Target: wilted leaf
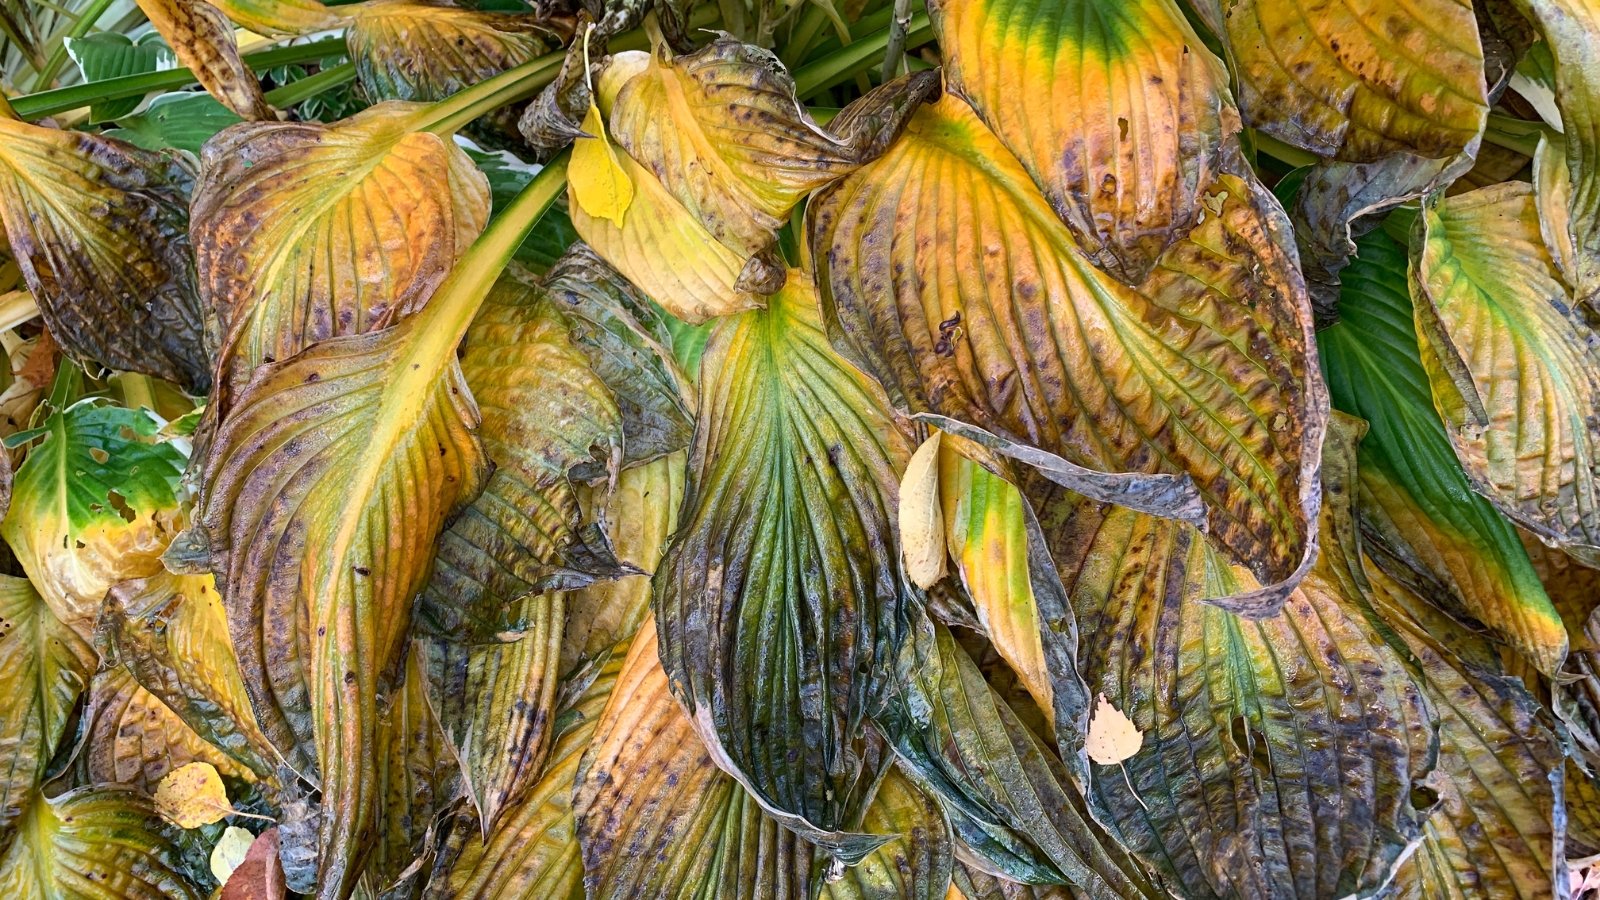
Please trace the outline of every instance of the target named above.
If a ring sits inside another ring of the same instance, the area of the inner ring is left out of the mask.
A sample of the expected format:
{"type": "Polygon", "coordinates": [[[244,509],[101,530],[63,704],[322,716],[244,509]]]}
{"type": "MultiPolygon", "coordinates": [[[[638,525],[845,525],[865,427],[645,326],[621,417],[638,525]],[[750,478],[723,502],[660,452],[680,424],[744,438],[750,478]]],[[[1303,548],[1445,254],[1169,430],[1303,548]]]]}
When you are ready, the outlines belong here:
{"type": "Polygon", "coordinates": [[[812,848],[769,817],[739,783],[720,770],[671,692],[660,661],[655,623],[648,619],[633,643],[582,764],[573,805],[583,857],[585,889],[590,897],[617,900],[621,898],[692,895],[714,885],[718,897],[787,900],[807,898],[812,848]]]}
{"type": "Polygon", "coordinates": [[[276,775],[277,755],[257,723],[228,633],[227,617],[211,576],[175,576],[164,572],[150,578],[121,582],[107,594],[99,626],[113,655],[124,664],[141,687],[155,696],[192,730],[262,779],[276,775]]]}
{"type": "MultiPolygon", "coordinates": [[[[674,362],[675,342],[666,316],[616,270],[581,242],[571,247],[551,268],[542,282],[552,301],[563,311],[574,344],[586,355],[595,374],[609,387],[622,418],[622,464],[626,467],[684,449],[691,439],[694,418],[689,379],[674,362]]],[[[586,472],[582,477],[592,477],[599,472],[586,472]]]]}
{"type": "Polygon", "coordinates": [[[369,96],[381,100],[439,100],[557,48],[571,32],[571,21],[530,14],[494,12],[460,7],[449,0],[372,0],[346,9],[350,19],[346,38],[359,81],[369,96]]]}
{"type": "Polygon", "coordinates": [[[179,716],[137,682],[125,667],[120,666],[97,673],[92,682],[81,728],[85,743],[80,749],[78,760],[91,784],[127,783],[149,794],[155,793],[159,782],[170,772],[190,763],[199,762],[211,765],[219,774],[243,778],[248,771],[188,727],[179,716]]]}
{"type": "Polygon", "coordinates": [[[666,550],[667,538],[676,530],[683,493],[687,453],[682,451],[621,472],[613,490],[585,489],[589,506],[598,507],[597,517],[605,523],[607,535],[620,562],[638,569],[642,573],[594,583],[569,595],[567,620],[560,667],[569,672],[581,659],[593,658],[637,630],[650,612],[651,578],[666,550]]]}
{"type": "Polygon", "coordinates": [[[1461,0],[1432,0],[1370,8],[1351,3],[1331,3],[1311,9],[1265,0],[1216,3],[1225,8],[1224,22],[1229,55],[1238,76],[1240,104],[1248,124],[1286,142],[1326,158],[1363,162],[1400,152],[1427,158],[1444,158],[1460,152],[1482,129],[1488,109],[1483,52],[1472,4],[1461,0]]]}
{"type": "Polygon", "coordinates": [[[157,812],[164,818],[182,828],[190,829],[220,821],[232,811],[218,770],[208,762],[189,762],[171,771],[160,779],[152,796],[157,812]]]}
{"type": "Polygon", "coordinates": [[[1202,195],[1220,172],[1224,144],[1239,127],[1223,65],[1201,42],[1175,3],[1165,0],[1101,3],[1090,0],[945,0],[930,5],[947,65],[946,74],[952,93],[966,99],[1037,183],[1078,244],[1096,264],[1131,285],[1144,281],[1162,253],[1205,215],[1202,195]]]}
{"type": "MultiPolygon", "coordinates": [[[[604,471],[621,452],[622,420],[613,397],[570,338],[564,316],[544,292],[507,275],[496,281],[466,336],[461,369],[481,411],[480,440],[496,468],[484,490],[443,534],[432,574],[421,598],[424,619],[431,631],[482,644],[515,625],[509,604],[550,587],[576,587],[605,572],[577,573],[566,556],[579,548],[579,513],[568,473],[574,467],[593,463],[604,471]]],[[[562,613],[555,610],[557,632],[562,613]]]]}
{"type": "Polygon", "coordinates": [[[378,698],[393,688],[410,621],[411,601],[426,579],[433,547],[446,519],[480,489],[487,473],[483,449],[474,433],[479,416],[456,359],[456,348],[497,275],[565,178],[562,165],[548,167],[461,260],[424,310],[385,330],[327,340],[258,372],[218,430],[209,449],[202,521],[227,604],[230,629],[247,687],[266,734],[286,752],[296,748],[317,759],[322,797],[318,830],[318,896],[338,898],[354,888],[376,827],[378,698]]]}
{"type": "Polygon", "coordinates": [[[178,490],[186,459],[175,445],[156,440],[158,423],[151,413],[84,400],[63,411],[52,412],[44,423],[43,440],[32,448],[16,476],[11,505],[0,531],[58,618],[89,638],[108,588],[126,579],[147,577],[162,571],[161,555],[181,525],[178,490]]]}
{"type": "Polygon", "coordinates": [[[203,900],[207,894],[184,877],[180,850],[176,847],[172,828],[161,821],[152,802],[127,787],[82,788],[51,799],[40,797],[31,804],[8,853],[0,857],[0,895],[21,900],[203,900]]]}
{"type": "Polygon", "coordinates": [[[881,721],[916,781],[932,790],[948,811],[956,833],[988,870],[1005,871],[1017,879],[1037,883],[1072,883],[1093,896],[1129,898],[1162,896],[1147,880],[1139,865],[1105,832],[1093,822],[1065,765],[1028,729],[984,679],[982,673],[945,627],[919,613],[898,668],[908,696],[887,709],[881,721]]]}
{"type": "Polygon", "coordinates": [[[73,630],[61,624],[26,579],[0,575],[0,774],[0,852],[10,845],[19,821],[35,798],[35,790],[66,729],[79,695],[85,690],[96,664],[93,648],[73,630]]]}
{"type": "Polygon", "coordinates": [[[468,157],[447,138],[422,131],[422,107],[384,103],[331,126],[313,122],[246,122],[221,132],[205,146],[193,210],[192,232],[202,294],[216,312],[225,338],[217,365],[223,387],[237,393],[264,362],[286,360],[318,340],[371,331],[419,308],[441,282],[456,258],[485,226],[490,202],[486,182],[468,157]]]}
{"type": "Polygon", "coordinates": [[[243,119],[270,120],[277,118],[263,96],[256,76],[241,59],[231,23],[221,11],[205,0],[137,0],[139,7],[172,49],[181,63],[193,72],[197,81],[218,100],[243,119]]]}
{"type": "Polygon", "coordinates": [[[831,350],[822,331],[810,277],[796,270],[766,308],[720,322],[707,349],[700,387],[700,414],[680,529],[658,573],[653,605],[660,628],[665,669],[716,763],[742,783],[778,821],[825,845],[857,858],[874,843],[840,833],[861,806],[865,705],[881,690],[894,662],[907,588],[900,572],[893,518],[900,472],[911,452],[909,441],[893,420],[881,392],[831,350]]]}
{"type": "Polygon", "coordinates": [[[628,645],[626,640],[572,685],[576,698],[559,712],[566,726],[553,745],[544,771],[536,785],[509,808],[485,841],[476,820],[460,819],[450,837],[425,896],[431,900],[518,900],[531,897],[576,900],[583,897],[583,868],[572,808],[574,786],[580,764],[623,665],[628,645]]]}
{"type": "Polygon", "coordinates": [[[1559,881],[1565,875],[1558,836],[1554,833],[1561,806],[1561,753],[1555,737],[1543,721],[1539,706],[1520,681],[1458,656],[1472,641],[1457,639],[1459,627],[1442,621],[1438,612],[1368,561],[1373,606],[1407,650],[1419,672],[1418,682],[1438,718],[1439,770],[1425,785],[1439,792],[1439,808],[1425,821],[1422,846],[1394,876],[1400,898],[1561,896],[1559,881]]]}
{"type": "Polygon", "coordinates": [[[1243,178],[1225,174],[1207,184],[1205,221],[1163,254],[1149,279],[1135,291],[1089,265],[1019,163],[958,98],[948,97],[918,113],[900,141],[885,155],[822,193],[810,206],[812,252],[841,347],[883,381],[895,401],[912,412],[937,414],[941,427],[976,426],[998,437],[998,449],[1047,468],[1052,478],[1082,493],[1164,515],[1206,519],[1215,540],[1269,586],[1230,603],[1255,614],[1271,614],[1309,566],[1317,498],[1314,482],[1323,425],[1321,386],[1309,366],[1309,316],[1291,253],[1285,250],[1282,214],[1262,189],[1243,178]]]}
{"type": "Polygon", "coordinates": [[[1361,240],[1359,256],[1344,276],[1340,323],[1319,333],[1321,359],[1335,407],[1366,419],[1371,427],[1359,450],[1363,526],[1372,533],[1376,550],[1397,555],[1438,583],[1446,597],[1522,651],[1544,672],[1556,672],[1566,654],[1567,638],[1563,625],[1531,566],[1512,525],[1485,500],[1474,494],[1455,456],[1433,402],[1419,352],[1406,285],[1406,251],[1380,230],[1361,240]]]}
{"type": "Polygon", "coordinates": [[[1128,779],[1097,772],[1094,791],[1129,847],[1173,878],[1188,896],[1345,896],[1379,889],[1420,833],[1425,810],[1414,804],[1411,787],[1433,768],[1430,716],[1407,667],[1368,620],[1353,511],[1355,427],[1346,421],[1331,427],[1324,454],[1320,552],[1314,568],[1277,617],[1249,622],[1198,600],[1211,593],[1232,590],[1236,573],[1184,525],[1062,497],[1043,515],[1085,636],[1079,651],[1085,681],[1126,712],[1143,735],[1143,748],[1125,763],[1128,779]]]}
{"type": "Polygon", "coordinates": [[[1571,282],[1579,300],[1593,304],[1600,293],[1600,4],[1593,0],[1516,0],[1516,6],[1538,27],[1553,60],[1555,103],[1559,110],[1569,191],[1565,213],[1553,224],[1558,228],[1564,225],[1572,252],[1571,282]]]}
{"type": "Polygon", "coordinates": [[[172,160],[111,138],[29,124],[0,115],[0,215],[12,252],[52,334],[71,355],[114,368],[151,374],[176,382],[195,394],[209,389],[210,369],[202,339],[202,321],[187,233],[189,173],[172,160]]]}
{"type": "Polygon", "coordinates": [[[1451,439],[1471,483],[1503,512],[1541,535],[1589,559],[1600,560],[1600,337],[1576,309],[1542,240],[1532,187],[1512,182],[1444,199],[1424,208],[1421,241],[1413,252],[1413,298],[1424,366],[1451,439]]]}
{"type": "MultiPolygon", "coordinates": [[[[599,109],[609,117],[609,132],[624,152],[618,159],[635,192],[623,227],[588,213],[580,202],[573,205],[573,222],[580,234],[597,252],[674,315],[692,322],[756,307],[782,284],[783,272],[770,256],[777,233],[794,205],[810,191],[842,175],[883,149],[883,134],[863,131],[844,140],[818,126],[795,98],[793,81],[769,52],[724,36],[692,54],[672,58],[663,47],[652,54],[617,54],[595,88],[599,109]]],[[[920,77],[924,92],[906,94],[903,85],[889,85],[861,99],[839,117],[848,122],[870,111],[887,111],[889,136],[938,81],[920,77]]]]}
{"type": "MultiPolygon", "coordinates": [[[[462,768],[430,706],[425,675],[417,645],[412,645],[402,684],[379,720],[378,738],[381,755],[378,774],[379,801],[377,839],[367,874],[377,889],[388,894],[417,859],[428,857],[436,817],[457,798],[462,768]]],[[[399,896],[413,896],[409,891],[399,896]]]]}
{"type": "Polygon", "coordinates": [[[214,4],[231,20],[249,31],[264,35],[304,35],[340,27],[347,18],[342,12],[324,5],[320,0],[217,0],[214,4]]]}

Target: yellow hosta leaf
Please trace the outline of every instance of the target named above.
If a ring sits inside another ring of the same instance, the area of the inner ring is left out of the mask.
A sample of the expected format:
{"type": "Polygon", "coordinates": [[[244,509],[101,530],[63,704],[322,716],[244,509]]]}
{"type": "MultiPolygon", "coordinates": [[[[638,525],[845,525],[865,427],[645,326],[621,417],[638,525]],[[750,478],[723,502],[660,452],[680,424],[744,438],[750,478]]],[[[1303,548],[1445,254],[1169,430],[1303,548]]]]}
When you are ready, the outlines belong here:
{"type": "Polygon", "coordinates": [[[1098,697],[1097,703],[1090,721],[1085,747],[1090,759],[1104,765],[1118,764],[1135,755],[1142,747],[1143,734],[1128,716],[1113,706],[1102,693],[1098,697]]]}
{"type": "Polygon", "coordinates": [[[339,10],[348,14],[347,42],[362,87],[374,99],[428,101],[439,100],[557,48],[571,32],[571,19],[461,7],[448,0],[370,0],[339,10]]]}
{"type": "Polygon", "coordinates": [[[624,227],[626,212],[634,197],[634,188],[627,172],[618,161],[617,153],[606,134],[604,122],[596,105],[592,101],[581,127],[590,137],[579,137],[574,142],[569,173],[569,181],[574,199],[588,215],[609,220],[618,228],[624,227]]]}
{"type": "Polygon", "coordinates": [[[190,829],[219,821],[231,813],[231,807],[217,769],[208,762],[192,762],[178,768],[164,776],[156,787],[153,798],[157,810],[164,818],[183,828],[190,829]]]}
{"type": "Polygon", "coordinates": [[[255,837],[252,833],[245,829],[235,826],[228,826],[213,848],[209,858],[209,869],[219,885],[226,883],[233,872],[244,860],[255,837]]]}
{"type": "Polygon", "coordinates": [[[942,429],[974,436],[1041,469],[1078,493],[1164,515],[1208,522],[1212,539],[1254,570],[1265,587],[1233,602],[1234,607],[1270,615],[1309,567],[1319,494],[1314,485],[1325,415],[1310,342],[1309,312],[1280,209],[1248,176],[1222,175],[1207,186],[1205,219],[1168,248],[1146,282],[1131,288],[1091,265],[1017,160],[958,97],[947,97],[918,111],[891,150],[815,196],[808,207],[811,247],[826,305],[850,355],[875,375],[904,412],[933,414],[942,429]]]}
{"type": "Polygon", "coordinates": [[[232,27],[224,13],[205,0],[137,0],[140,7],[183,65],[195,73],[195,78],[220,102],[242,118],[253,120],[270,120],[276,117],[264,98],[257,77],[242,60],[232,27]]]}
{"type": "Polygon", "coordinates": [[[0,896],[25,900],[200,900],[207,896],[185,876],[186,863],[174,829],[160,818],[149,799],[130,788],[120,787],[80,788],[50,799],[39,795],[31,803],[17,838],[0,858],[0,896]]]}
{"type": "Polygon", "coordinates": [[[940,432],[936,431],[913,453],[902,477],[898,510],[898,520],[902,553],[908,577],[921,588],[928,589],[943,577],[946,569],[945,526],[940,497],[939,460],[940,454],[940,432]]]}
{"type": "Polygon", "coordinates": [[[1207,50],[1172,0],[945,0],[929,4],[945,56],[950,91],[966,99],[1027,170],[1085,252],[1103,268],[1131,284],[1143,280],[1167,246],[1179,238],[1204,214],[1201,195],[1219,171],[1219,160],[1238,125],[1222,63],[1207,50]]]}
{"type": "Polygon", "coordinates": [[[315,122],[245,123],[226,129],[207,143],[202,155],[202,174],[195,190],[191,233],[202,296],[217,313],[224,336],[218,362],[222,386],[236,393],[265,360],[286,360],[315,341],[377,329],[422,306],[456,259],[487,222],[490,201],[487,180],[467,155],[448,138],[419,131],[418,105],[386,102],[330,126],[315,122]]]}
{"type": "Polygon", "coordinates": [[[1523,182],[1507,182],[1424,206],[1422,240],[1412,250],[1412,292],[1424,366],[1454,447],[1473,486],[1508,516],[1586,560],[1600,561],[1600,334],[1583,318],[1544,243],[1532,187],[1523,182]]]}
{"type": "Polygon", "coordinates": [[[136,682],[126,667],[120,666],[99,672],[92,682],[80,729],[86,743],[79,751],[78,764],[88,783],[126,783],[151,793],[163,777],[187,763],[202,762],[215,766],[220,774],[234,778],[249,778],[249,771],[197,734],[167,704],[136,682]]]}
{"type": "Polygon", "coordinates": [[[833,134],[817,125],[795,98],[793,82],[771,53],[723,35],[702,49],[684,56],[619,54],[598,81],[595,100],[621,153],[617,160],[636,190],[624,228],[576,203],[572,220],[579,234],[602,256],[672,314],[692,322],[757,307],[781,286],[785,273],[773,255],[777,233],[801,198],[882,151],[904,117],[938,82],[926,74],[884,86],[853,103],[832,122],[833,134]]]}
{"type": "Polygon", "coordinates": [[[1054,690],[1040,632],[1041,617],[1033,590],[1024,508],[1026,501],[1017,487],[962,454],[959,440],[946,436],[939,463],[939,488],[949,552],[974,605],[974,610],[996,651],[1011,666],[1050,724],[1054,727],[1054,690]]]}

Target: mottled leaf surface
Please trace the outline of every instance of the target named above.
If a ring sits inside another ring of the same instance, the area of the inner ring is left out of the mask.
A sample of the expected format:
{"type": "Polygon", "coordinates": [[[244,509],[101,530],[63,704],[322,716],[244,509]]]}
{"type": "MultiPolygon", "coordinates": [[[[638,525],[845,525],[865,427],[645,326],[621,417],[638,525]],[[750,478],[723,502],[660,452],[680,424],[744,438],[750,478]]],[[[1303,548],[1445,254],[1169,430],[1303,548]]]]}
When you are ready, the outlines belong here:
{"type": "Polygon", "coordinates": [[[82,788],[49,800],[41,797],[31,804],[9,852],[0,857],[0,893],[18,900],[200,900],[207,895],[185,877],[171,827],[158,818],[151,801],[128,787],[82,788]]]}
{"type": "Polygon", "coordinates": [[[257,77],[242,60],[230,21],[218,8],[203,0],[137,0],[140,7],[183,65],[191,70],[203,87],[239,117],[254,120],[275,119],[274,112],[264,99],[257,77]]]}
{"type": "Polygon", "coordinates": [[[883,687],[898,645],[898,619],[908,589],[899,571],[894,515],[899,475],[912,450],[880,391],[834,352],[823,334],[810,279],[796,270],[766,308],[718,323],[701,368],[700,411],[680,529],[656,577],[654,604],[667,674],[716,763],[731,774],[785,824],[832,843],[854,841],[841,835],[861,802],[866,705],[883,687]]]}
{"type": "Polygon", "coordinates": [[[193,209],[192,231],[201,293],[218,318],[224,337],[219,363],[222,384],[233,392],[241,390],[261,363],[286,359],[318,340],[370,331],[420,307],[443,279],[457,256],[481,231],[490,211],[487,182],[464,152],[448,139],[418,131],[420,106],[383,103],[331,126],[315,122],[247,122],[226,129],[206,144],[193,209]]]}
{"type": "Polygon", "coordinates": [[[1238,127],[1223,63],[1206,49],[1172,0],[945,0],[931,5],[947,67],[945,74],[952,92],[966,99],[1035,180],[1076,241],[1098,266],[1134,285],[1147,276],[1164,250],[1193,226],[1203,213],[1202,195],[1221,168],[1224,143],[1238,127]]]}
{"type": "Polygon", "coordinates": [[[93,678],[80,727],[86,743],[77,760],[89,783],[127,784],[152,795],[161,779],[173,770],[192,762],[210,763],[223,776],[243,777],[249,772],[195,732],[156,696],[144,689],[122,665],[99,673],[93,678]]]}
{"type": "Polygon", "coordinates": [[[1206,220],[1166,251],[1144,284],[1132,289],[1090,265],[1019,163],[958,98],[947,97],[919,112],[895,147],[812,201],[810,237],[836,343],[882,380],[896,402],[915,412],[930,412],[998,436],[1001,450],[1047,467],[1058,481],[1086,494],[1164,515],[1205,520],[1215,539],[1268,586],[1234,605],[1270,615],[1309,566],[1316,506],[1315,474],[1325,416],[1321,386],[1310,366],[1309,314],[1280,211],[1263,190],[1244,178],[1224,174],[1206,186],[1206,220]]]}
{"type": "Polygon", "coordinates": [[[1516,521],[1590,559],[1600,559],[1600,337],[1578,311],[1543,241],[1532,187],[1524,183],[1510,182],[1447,198],[1425,208],[1419,242],[1413,252],[1413,297],[1423,362],[1452,443],[1473,486],[1516,521]]]}
{"type": "Polygon", "coordinates": [[[11,252],[54,337],[72,356],[116,369],[151,374],[178,383],[193,393],[204,393],[210,385],[210,367],[202,336],[202,317],[188,235],[188,193],[192,175],[172,159],[111,138],[39,126],[0,116],[0,216],[11,252]]]}
{"type": "Polygon", "coordinates": [[[372,0],[349,9],[348,47],[363,89],[376,100],[438,101],[556,48],[571,31],[570,23],[531,14],[495,12],[461,7],[448,0],[372,0]]]}

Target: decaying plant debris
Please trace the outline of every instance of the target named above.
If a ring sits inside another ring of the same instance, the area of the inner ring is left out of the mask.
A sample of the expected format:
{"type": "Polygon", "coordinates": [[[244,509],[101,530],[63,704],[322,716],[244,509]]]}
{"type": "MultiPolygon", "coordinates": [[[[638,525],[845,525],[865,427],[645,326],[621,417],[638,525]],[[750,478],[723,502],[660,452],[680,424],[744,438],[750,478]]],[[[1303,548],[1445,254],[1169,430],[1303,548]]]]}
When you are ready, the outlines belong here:
{"type": "Polygon", "coordinates": [[[968,898],[1581,898],[1600,892],[1600,1],[1300,2],[1296,0],[360,0],[0,0],[0,537],[0,896],[22,898],[968,898]]]}

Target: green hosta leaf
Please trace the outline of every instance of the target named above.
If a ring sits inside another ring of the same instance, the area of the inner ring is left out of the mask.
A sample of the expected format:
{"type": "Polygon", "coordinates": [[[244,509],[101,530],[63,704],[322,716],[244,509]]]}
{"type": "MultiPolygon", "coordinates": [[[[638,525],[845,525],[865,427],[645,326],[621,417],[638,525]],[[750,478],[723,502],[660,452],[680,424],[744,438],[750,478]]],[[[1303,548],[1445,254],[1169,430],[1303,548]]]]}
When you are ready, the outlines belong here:
{"type": "Polygon", "coordinates": [[[425,896],[430,900],[519,900],[534,897],[556,900],[582,900],[584,871],[573,812],[573,793],[580,766],[629,651],[627,639],[591,666],[578,672],[565,688],[574,698],[560,709],[561,734],[555,740],[543,772],[534,787],[508,808],[493,832],[485,840],[475,819],[460,819],[450,834],[425,896]]]}
{"type": "Polygon", "coordinates": [[[174,842],[173,828],[159,818],[151,801],[129,788],[105,787],[79,789],[52,799],[38,798],[30,807],[8,852],[0,857],[0,894],[19,900],[203,900],[207,893],[184,877],[180,853],[174,842]]]}
{"type": "Polygon", "coordinates": [[[141,112],[118,119],[111,135],[127,142],[153,151],[173,148],[199,155],[204,144],[220,131],[241,121],[240,117],[225,107],[208,94],[186,92],[160,95],[141,112]]]}
{"type": "Polygon", "coordinates": [[[276,774],[277,755],[256,721],[229,635],[226,615],[212,576],[176,576],[164,572],[150,578],[125,581],[110,589],[98,627],[112,656],[128,668],[136,681],[173,711],[180,720],[260,778],[271,778],[276,774]]]}
{"type": "Polygon", "coordinates": [[[585,889],[590,897],[612,900],[636,897],[710,897],[787,900],[807,899],[813,848],[768,816],[739,783],[720,770],[669,689],[668,676],[661,666],[655,624],[647,621],[632,645],[583,763],[573,805],[583,857],[585,889]]]}
{"type": "Polygon", "coordinates": [[[1511,182],[1444,199],[1426,207],[1412,261],[1414,304],[1423,362],[1454,448],[1475,488],[1511,518],[1591,561],[1600,561],[1600,335],[1581,317],[1544,243],[1531,185],[1511,182]]]}
{"type": "Polygon", "coordinates": [[[1418,840],[1427,809],[1415,806],[1410,791],[1433,767],[1430,714],[1403,661],[1369,623],[1353,508],[1355,427],[1346,420],[1331,427],[1323,458],[1323,504],[1318,562],[1278,617],[1249,622],[1199,600],[1230,588],[1235,574],[1198,536],[1181,524],[1062,497],[1043,513],[1084,635],[1096,636],[1080,644],[1081,670],[1091,693],[1103,694],[1143,732],[1142,748],[1124,763],[1129,782],[1107,767],[1094,767],[1094,789],[1126,844],[1193,897],[1253,896],[1326,897],[1370,894],[1386,883],[1411,842],[1418,840]]]}
{"type": "Polygon", "coordinates": [[[424,108],[403,104],[382,104],[333,125],[305,122],[252,122],[229,127],[206,144],[193,210],[195,257],[202,293],[217,314],[224,336],[217,366],[224,389],[240,391],[261,363],[289,358],[318,340],[373,330],[419,308],[441,282],[455,259],[485,226],[489,201],[486,182],[468,157],[447,138],[422,131],[424,108]]]}
{"type": "Polygon", "coordinates": [[[653,605],[660,626],[666,671],[713,758],[784,824],[855,858],[877,843],[841,834],[858,811],[869,774],[862,771],[866,703],[885,687],[899,642],[899,623],[908,590],[899,570],[894,519],[899,472],[911,454],[907,436],[898,428],[880,391],[833,352],[823,334],[808,274],[796,270],[764,310],[719,322],[703,362],[698,423],[680,529],[657,575],[653,605]]]}
{"type": "Polygon", "coordinates": [[[1130,284],[1143,281],[1165,249],[1204,216],[1203,194],[1221,169],[1225,143],[1238,128],[1223,64],[1206,49],[1172,0],[945,0],[930,5],[946,61],[950,91],[967,100],[1029,173],[1084,251],[1100,266],[1130,284]]]}
{"type": "MultiPolygon", "coordinates": [[[[122,34],[111,32],[103,32],[80,37],[68,37],[63,40],[66,51],[76,65],[85,83],[167,69],[177,64],[174,53],[155,35],[149,35],[137,41],[122,34]]],[[[140,97],[94,103],[90,108],[90,120],[105,121],[133,112],[140,105],[140,97]]]]}
{"type": "Polygon", "coordinates": [[[120,666],[99,672],[94,676],[80,729],[85,742],[76,761],[88,784],[130,784],[146,794],[153,794],[162,776],[190,762],[204,762],[215,767],[223,777],[247,777],[248,771],[188,727],[168,706],[138,683],[127,668],[120,666]]]}
{"type": "Polygon", "coordinates": [[[15,478],[11,505],[0,531],[58,618],[88,637],[107,589],[125,579],[151,576],[162,570],[161,555],[181,525],[178,490],[186,459],[176,446],[156,440],[158,421],[149,413],[86,400],[50,415],[43,424],[43,439],[32,448],[15,478]]]}
{"type": "Polygon", "coordinates": [[[1518,679],[1499,673],[1497,662],[1475,663],[1461,655],[1472,639],[1458,640],[1459,626],[1441,620],[1439,612],[1369,562],[1373,606],[1411,656],[1419,674],[1418,682],[1438,718],[1439,770],[1425,784],[1439,793],[1439,806],[1425,823],[1423,843],[1395,877],[1399,898],[1507,897],[1524,898],[1563,896],[1565,873],[1556,827],[1562,814],[1562,752],[1535,699],[1518,679]]]}
{"type": "Polygon", "coordinates": [[[93,649],[79,634],[59,622],[27,579],[4,576],[0,578],[0,774],[0,852],[10,845],[21,818],[34,801],[36,787],[62,736],[79,696],[86,688],[97,663],[93,649]]]}
{"type": "Polygon", "coordinates": [[[1335,407],[1366,419],[1371,427],[1359,450],[1363,523],[1375,530],[1380,550],[1397,555],[1438,582],[1459,605],[1526,654],[1545,672],[1556,672],[1567,652],[1567,638],[1563,624],[1532,567],[1512,525],[1485,500],[1474,493],[1457,460],[1433,403],[1413,324],[1413,312],[1406,290],[1406,251],[1380,230],[1362,239],[1357,260],[1346,273],[1341,300],[1341,322],[1318,335],[1322,361],[1335,407]]]}
{"type": "Polygon", "coordinates": [[[170,159],[110,138],[43,127],[0,116],[0,212],[10,249],[53,337],[69,354],[117,369],[147,373],[175,382],[195,393],[204,393],[211,384],[188,234],[189,173],[170,159]]]}
{"type": "Polygon", "coordinates": [[[933,792],[946,807],[956,834],[988,870],[1004,871],[1019,881],[1076,885],[1094,897],[1162,897],[1135,861],[1092,821],[1067,767],[1024,724],[984,678],[980,670],[947,629],[918,612],[912,639],[908,640],[899,666],[906,694],[884,712],[880,720],[915,779],[933,792]]]}
{"type": "Polygon", "coordinates": [[[209,448],[201,519],[228,608],[230,629],[247,687],[266,734],[283,750],[316,758],[322,797],[314,852],[306,845],[310,827],[285,832],[285,856],[317,855],[317,896],[343,897],[353,890],[377,827],[379,698],[393,688],[410,624],[411,601],[426,581],[433,545],[450,515],[465,506],[487,480],[487,458],[475,432],[480,415],[457,362],[456,348],[511,253],[555,195],[564,166],[550,167],[463,257],[423,311],[381,331],[333,338],[258,371],[216,433],[209,448]]]}
{"type": "Polygon", "coordinates": [[[948,97],[919,111],[893,149],[815,197],[809,210],[811,245],[837,344],[882,380],[898,405],[1039,467],[1076,492],[1156,513],[1207,522],[1215,541],[1252,569],[1267,587],[1229,601],[1234,608],[1272,614],[1309,567],[1317,497],[1314,482],[1324,421],[1321,386],[1310,366],[1310,322],[1281,211],[1258,184],[1226,173],[1205,185],[1205,220],[1163,253],[1149,278],[1132,289],[1091,265],[1017,160],[958,98],[948,97]]]}

